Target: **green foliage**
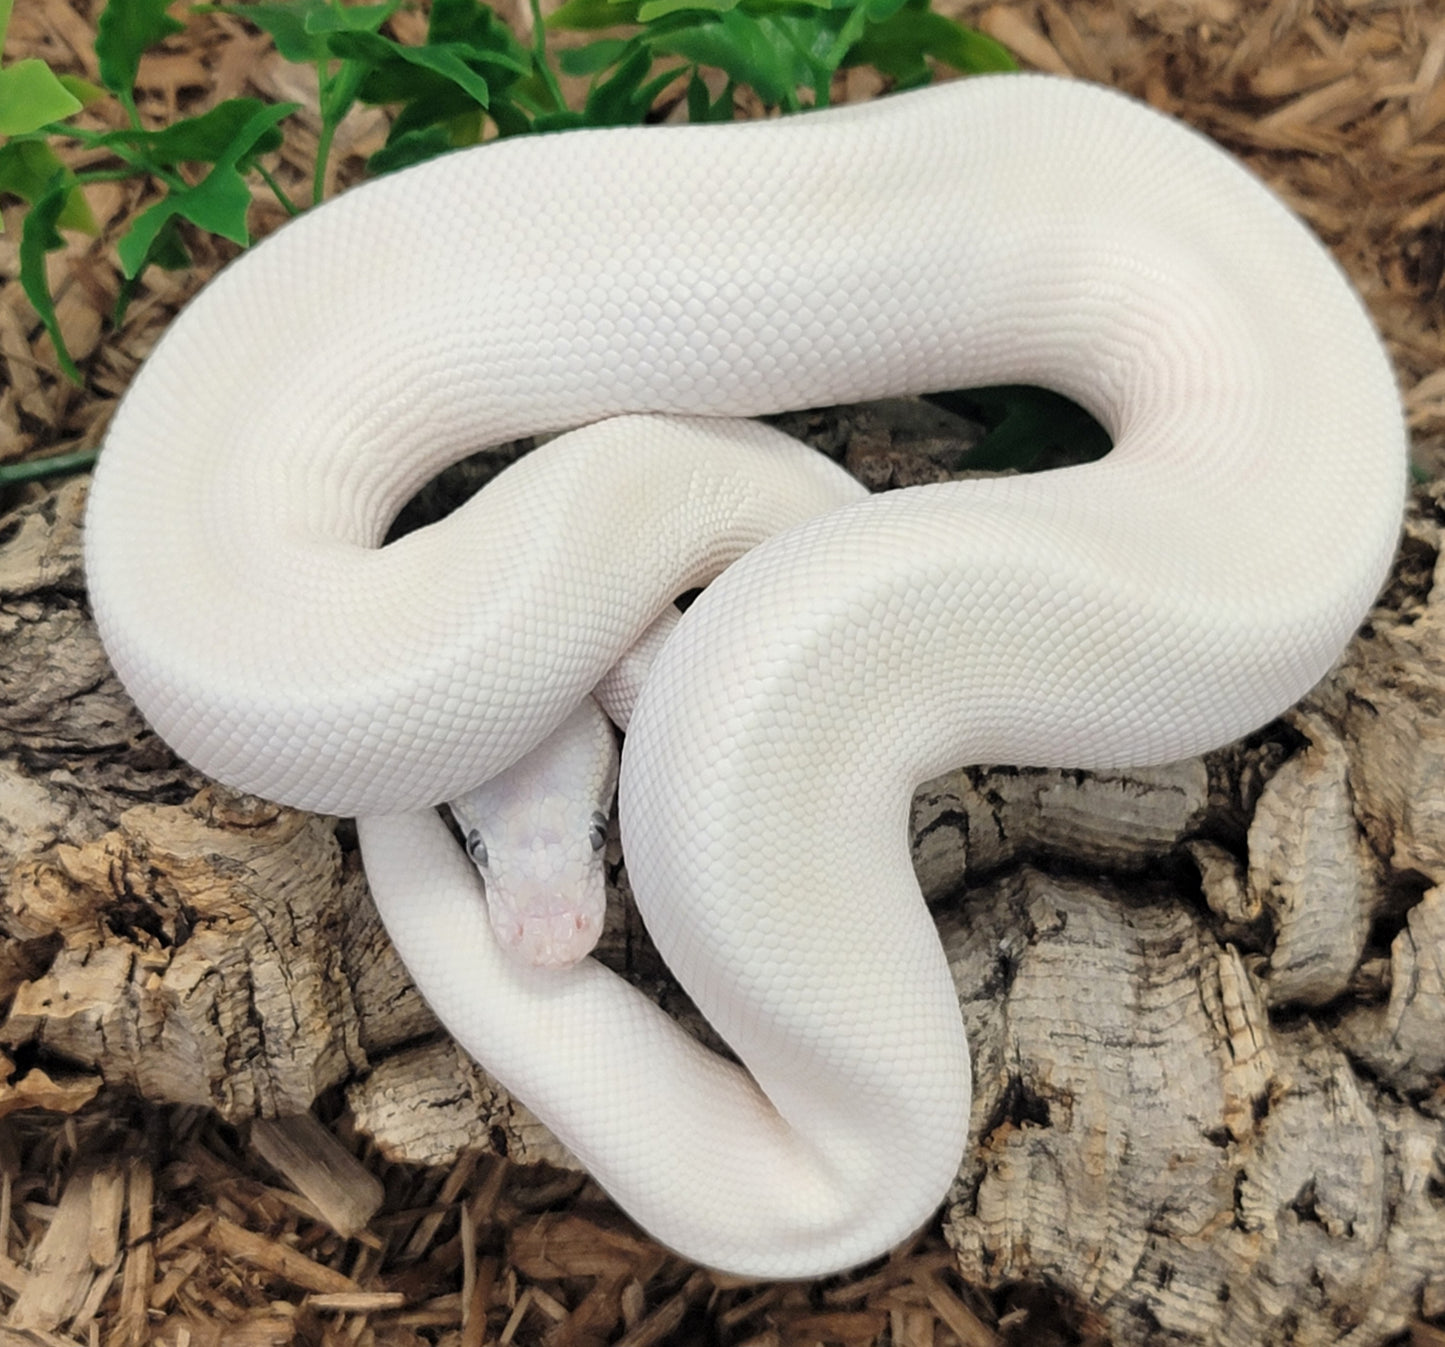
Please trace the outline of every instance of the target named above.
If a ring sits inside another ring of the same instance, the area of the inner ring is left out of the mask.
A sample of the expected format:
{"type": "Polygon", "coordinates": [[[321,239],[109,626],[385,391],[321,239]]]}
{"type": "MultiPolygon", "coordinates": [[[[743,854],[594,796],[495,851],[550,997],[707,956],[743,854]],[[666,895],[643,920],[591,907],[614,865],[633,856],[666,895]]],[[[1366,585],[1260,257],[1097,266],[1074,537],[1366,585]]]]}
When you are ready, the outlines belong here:
{"type": "MultiPolygon", "coordinates": [[[[332,141],[342,118],[359,102],[396,109],[387,141],[367,162],[371,174],[385,173],[481,140],[489,124],[502,136],[570,128],[641,123],[680,101],[691,122],[730,120],[737,91],[748,87],[768,106],[790,111],[828,103],[832,77],[842,68],[869,63],[899,87],[928,81],[930,59],[964,72],[1013,69],[1013,61],[997,43],[930,11],[927,0],[569,0],[544,23],[537,0],[532,0],[534,37],[526,45],[480,0],[432,0],[426,37],[419,45],[404,45],[384,30],[403,0],[345,6],[340,0],[259,0],[195,7],[236,15],[268,33],[282,57],[317,69],[321,131],[310,202],[321,200],[332,141]],[[590,81],[581,109],[567,107],[547,44],[548,31],[625,29],[560,53],[560,71],[590,81]],[[726,84],[715,99],[704,77],[706,69],[721,72],[726,84]]],[[[130,221],[116,244],[126,279],[115,313],[117,323],[146,267],[181,268],[191,265],[183,225],[247,245],[252,174],[264,178],[290,213],[299,212],[261,161],[282,145],[282,124],[300,105],[236,97],[157,131],[144,128],[135,105],[135,85],[143,54],[184,27],[170,12],[170,0],[109,0],[98,20],[95,48],[102,87],[51,71],[41,60],[26,59],[0,69],[0,188],[27,203],[20,249],[22,286],[53,340],[63,370],[81,380],[60,333],[46,275],[45,254],[65,246],[61,230],[98,231],[83,191],[97,181],[135,176],[159,184],[164,196],[130,221]],[[66,168],[50,143],[60,138],[108,153],[108,165],[76,173],[66,168]],[[125,128],[100,132],[75,124],[75,114],[103,99],[114,99],[124,112],[125,128]]],[[[1,46],[14,0],[0,0],[1,46]]]]}
{"type": "MultiPolygon", "coordinates": [[[[636,69],[650,70],[654,61],[667,57],[683,58],[689,79],[706,66],[725,72],[732,87],[751,87],[766,105],[789,111],[828,104],[832,78],[840,68],[870,63],[901,88],[928,82],[930,56],[962,72],[983,72],[1016,68],[1007,51],[994,41],[929,10],[927,0],[568,0],[547,22],[551,28],[585,31],[639,24],[641,30],[627,39],[605,38],[561,54],[561,68],[569,74],[602,77],[629,87],[641,83],[636,69]]],[[[713,109],[710,120],[731,117],[731,96],[721,110],[713,109]]]]}
{"type": "Polygon", "coordinates": [[[26,134],[37,130],[49,122],[60,120],[80,110],[82,104],[64,85],[42,60],[30,58],[0,70],[0,134],[9,136],[26,134]]]}
{"type": "Polygon", "coordinates": [[[68,194],[67,190],[47,190],[33,205],[25,218],[20,249],[20,269],[22,285],[45,325],[55,338],[57,354],[64,372],[76,382],[80,382],[79,373],[59,336],[53,299],[50,295],[45,270],[45,253],[64,246],[64,242],[57,232],[57,224],[68,194]]]}
{"type": "Polygon", "coordinates": [[[281,137],[275,126],[295,109],[295,104],[267,106],[251,100],[237,99],[217,106],[210,113],[178,123],[148,138],[152,163],[209,162],[212,166],[196,185],[173,187],[162,200],[140,214],[117,244],[125,277],[133,280],[150,261],[168,261],[157,254],[171,252],[171,238],[157,246],[167,223],[176,218],[188,220],[202,229],[246,246],[250,241],[246,218],[252,197],[244,176],[257,155],[280,145],[281,137]],[[170,145],[169,151],[157,153],[157,145],[170,145]]]}
{"type": "Polygon", "coordinates": [[[95,46],[102,83],[124,103],[133,121],[137,121],[133,99],[133,89],[141,57],[145,50],[173,34],[183,31],[184,25],[167,15],[168,0],[125,0],[125,3],[109,3],[99,16],[95,46]]]}

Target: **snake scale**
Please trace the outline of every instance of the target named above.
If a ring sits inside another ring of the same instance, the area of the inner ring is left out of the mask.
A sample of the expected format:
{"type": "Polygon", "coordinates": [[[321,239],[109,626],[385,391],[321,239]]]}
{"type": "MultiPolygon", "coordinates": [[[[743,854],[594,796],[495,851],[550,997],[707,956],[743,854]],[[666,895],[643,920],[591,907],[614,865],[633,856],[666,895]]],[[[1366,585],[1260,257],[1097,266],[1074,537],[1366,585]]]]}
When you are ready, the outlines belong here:
{"type": "Polygon", "coordinates": [[[988,76],[844,108],[753,124],[602,130],[502,141],[375,180],[300,218],[226,269],[181,315],[139,373],[111,428],[88,507],[86,554],[95,612],[112,662],[145,717],[179,753],[223,783],[304,808],[356,816],[377,906],[418,985],[456,1037],[541,1116],[641,1224],[689,1257],[744,1274],[790,1278],[874,1257],[928,1219],[960,1165],[971,1105],[969,1057],[953,983],[909,865],[906,814],[916,784],[966,762],[1099,767],[1167,761],[1227,742],[1285,710],[1330,668],[1380,588],[1398,535],[1406,460],[1398,395],[1377,335],[1342,273],[1304,227],[1248,172],[1202,137],[1116,93],[1043,76],[988,76]],[[520,966],[495,946],[473,868],[432,807],[503,770],[555,728],[674,596],[742,553],[677,625],[640,694],[623,752],[619,817],[635,897],[660,951],[743,1065],[704,1051],[634,990],[590,959],[563,973],[520,966]],[[1116,447],[1100,462],[1045,474],[920,487],[866,498],[734,416],[1003,381],[1043,384],[1074,398],[1103,422],[1116,447]],[[576,425],[441,523],[380,548],[395,511],[438,468],[485,444],[576,425]]]}

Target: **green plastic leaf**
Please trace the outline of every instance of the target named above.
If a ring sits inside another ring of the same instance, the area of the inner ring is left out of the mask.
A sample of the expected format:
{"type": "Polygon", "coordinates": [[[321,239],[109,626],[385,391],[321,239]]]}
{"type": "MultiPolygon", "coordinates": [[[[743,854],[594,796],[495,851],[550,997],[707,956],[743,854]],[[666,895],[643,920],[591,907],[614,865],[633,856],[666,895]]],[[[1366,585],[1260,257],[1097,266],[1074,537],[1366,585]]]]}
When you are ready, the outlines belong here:
{"type": "Polygon", "coordinates": [[[204,114],[181,120],[155,133],[128,129],[94,137],[90,144],[113,147],[141,171],[154,167],[167,167],[186,162],[209,163],[223,161],[247,170],[259,155],[277,149],[283,141],[276,124],[301,107],[295,103],[269,105],[253,98],[227,100],[204,114]]]}
{"type": "Polygon", "coordinates": [[[325,37],[308,31],[306,24],[307,16],[315,10],[326,8],[326,0],[298,0],[294,3],[262,3],[238,5],[217,5],[217,9],[244,19],[271,37],[278,51],[286,60],[301,64],[312,63],[325,59],[326,53],[325,37]]]}
{"type": "Polygon", "coordinates": [[[675,66],[661,72],[638,90],[638,121],[644,120],[653,109],[661,93],[670,86],[674,85],[680,77],[688,72],[688,66],[675,66]]]}
{"type": "Polygon", "coordinates": [[[246,218],[251,201],[250,191],[243,177],[232,167],[218,164],[199,184],[181,191],[175,191],[139,215],[116,246],[126,277],[138,276],[163,226],[176,217],[188,219],[203,229],[243,245],[250,241],[246,218]]]}
{"type": "Polygon", "coordinates": [[[848,14],[842,26],[835,34],[824,59],[824,63],[829,74],[836,70],[864,32],[869,22],[869,10],[867,4],[860,4],[848,14]]]}
{"type": "Polygon", "coordinates": [[[653,62],[651,54],[640,46],[637,51],[624,59],[613,76],[596,86],[590,91],[583,110],[584,124],[590,126],[638,125],[645,120],[660,93],[684,73],[685,67],[675,67],[647,80],[653,62]]]}
{"type": "MultiPolygon", "coordinates": [[[[534,69],[532,73],[505,87],[508,98],[488,110],[494,121],[500,116],[509,117],[508,104],[515,104],[514,112],[523,113],[528,117],[552,114],[564,110],[554,95],[553,85],[544,72],[534,69]]],[[[497,123],[503,134],[510,134],[497,123]]]]}
{"type": "Polygon", "coordinates": [[[146,265],[160,265],[164,270],[176,271],[189,269],[193,265],[193,260],[180,234],[177,219],[173,217],[160,231],[150,249],[146,265]]]}
{"type": "Polygon", "coordinates": [[[532,55],[486,6],[474,0],[436,0],[430,15],[427,43],[408,47],[379,34],[335,33],[328,39],[331,55],[344,58],[340,77],[350,75],[355,96],[371,104],[401,104],[379,163],[396,167],[414,152],[428,158],[441,144],[440,137],[429,134],[413,141],[431,126],[445,129],[450,147],[477,142],[482,132],[481,108],[488,109],[502,134],[515,134],[530,129],[530,120],[519,103],[550,111],[557,103],[534,67],[532,55]],[[525,86],[535,86],[535,97],[525,86]]]}
{"type": "Polygon", "coordinates": [[[970,73],[1013,72],[1019,68],[1011,52],[1002,44],[982,32],[959,25],[942,15],[932,15],[947,27],[947,32],[937,25],[938,37],[931,49],[934,56],[959,71],[970,73]]]}
{"type": "Polygon", "coordinates": [[[513,97],[496,98],[487,112],[496,127],[500,136],[505,137],[549,128],[535,125],[535,118],[557,115],[549,99],[534,99],[529,95],[524,97],[519,94],[523,81],[512,88],[513,97]]]}
{"type": "MultiPolygon", "coordinates": [[[[349,32],[333,34],[329,42],[332,54],[371,67],[364,96],[371,102],[397,101],[426,90],[426,86],[409,81],[399,67],[409,65],[438,76],[462,90],[480,106],[486,107],[490,100],[490,91],[486,80],[466,63],[462,55],[467,49],[458,44],[432,45],[409,47],[372,33],[349,32]],[[378,94],[378,90],[389,87],[391,91],[378,94]]],[[[511,62],[512,58],[500,53],[474,54],[479,59],[500,64],[511,62]]]]}
{"type": "MultiPolygon", "coordinates": [[[[550,110],[561,105],[560,95],[540,61],[546,58],[533,53],[489,7],[478,0],[433,0],[426,42],[433,47],[459,43],[464,61],[473,69],[484,66],[491,97],[487,109],[503,135],[526,129],[527,120],[512,101],[517,98],[528,99],[519,86],[534,80],[540,89],[539,107],[550,110]]],[[[452,125],[454,140],[458,140],[457,117],[476,115],[471,110],[447,118],[452,125]]],[[[458,143],[474,143],[481,138],[481,119],[476,120],[476,132],[458,143]]],[[[539,22],[537,53],[544,53],[545,33],[539,22]]]]}
{"type": "Polygon", "coordinates": [[[451,136],[445,127],[434,124],[412,130],[390,140],[386,146],[372,154],[367,161],[368,172],[373,176],[380,176],[434,158],[455,148],[451,136]]]}
{"type": "Polygon", "coordinates": [[[82,103],[69,92],[44,61],[37,58],[27,58],[0,70],[0,135],[22,135],[37,130],[48,123],[61,120],[82,109],[82,103]]]}
{"type": "Polygon", "coordinates": [[[738,0],[643,0],[638,12],[637,21],[645,25],[675,12],[686,11],[721,13],[737,7],[738,0]]]}
{"type": "Polygon", "coordinates": [[[530,130],[537,134],[570,130],[583,128],[592,124],[584,113],[568,109],[555,112],[539,114],[533,120],[530,130]]]}
{"type": "Polygon", "coordinates": [[[12,11],[13,0],[0,0],[0,50],[3,50],[5,37],[8,30],[8,25],[12,11]]]}
{"type": "MultiPolygon", "coordinates": [[[[426,74],[424,84],[419,80],[420,89],[409,97],[394,118],[387,140],[388,146],[403,137],[433,126],[446,128],[450,141],[450,126],[467,112],[478,113],[477,102],[457,88],[426,74]]],[[[373,84],[370,78],[362,90],[362,97],[367,101],[395,102],[402,95],[392,95],[379,99],[373,98],[373,84]]]]}
{"type": "Polygon", "coordinates": [[[858,0],[743,0],[742,7],[749,13],[758,17],[768,14],[780,14],[795,15],[809,9],[838,12],[845,15],[856,7],[858,0]]]}
{"type": "Polygon", "coordinates": [[[650,52],[640,45],[620,63],[616,72],[607,80],[597,85],[590,91],[583,113],[588,125],[599,126],[635,124],[641,121],[646,109],[638,107],[640,89],[652,66],[653,59],[650,52]]]}
{"type": "Polygon", "coordinates": [[[128,98],[134,85],[141,56],[145,50],[171,35],[183,31],[184,25],[166,14],[169,0],[109,0],[97,21],[95,48],[102,82],[112,92],[128,98]]]}
{"type": "Polygon", "coordinates": [[[176,271],[188,269],[193,261],[179,234],[176,220],[173,216],[163,224],[136,268],[136,273],[123,279],[111,317],[112,325],[117,328],[121,326],[130,303],[139,289],[141,273],[150,265],[157,265],[167,270],[176,271]]]}
{"type": "Polygon", "coordinates": [[[59,157],[41,140],[17,140],[0,147],[0,192],[8,192],[33,205],[50,190],[58,174],[64,173],[65,168],[59,157]]]}
{"type": "Polygon", "coordinates": [[[688,119],[693,124],[725,122],[733,120],[736,114],[734,99],[734,84],[730,80],[716,101],[712,101],[706,84],[694,68],[689,80],[687,91],[688,119]]]}
{"type": "Polygon", "coordinates": [[[181,120],[157,132],[144,135],[143,142],[155,160],[165,164],[192,162],[214,163],[225,160],[244,169],[257,156],[279,148],[283,138],[276,124],[301,106],[295,103],[269,105],[252,98],[237,98],[224,101],[203,114],[181,120]]]}
{"type": "Polygon", "coordinates": [[[464,69],[475,70],[478,65],[508,71],[519,77],[532,72],[531,54],[516,46],[479,47],[470,43],[458,42],[430,43],[418,48],[402,48],[407,52],[415,51],[418,55],[414,58],[418,64],[431,64],[431,53],[436,53],[442,63],[431,67],[460,84],[447,70],[444,63],[454,57],[464,69]]]}
{"type": "Polygon", "coordinates": [[[531,70],[530,53],[506,24],[486,5],[474,0],[434,0],[430,14],[427,40],[429,44],[463,43],[476,55],[487,53],[508,55],[518,70],[531,70]]]}
{"type": "Polygon", "coordinates": [[[890,17],[867,30],[847,54],[847,65],[870,65],[905,84],[922,83],[928,78],[924,57],[930,56],[964,73],[977,73],[1017,70],[1017,66],[1007,49],[995,40],[911,2],[890,17]]]}
{"type": "Polygon", "coordinates": [[[100,235],[100,226],[93,213],[81,186],[77,184],[70,189],[57,221],[58,228],[72,230],[94,237],[100,235]]]}
{"type": "Polygon", "coordinates": [[[708,122],[711,109],[711,94],[695,67],[689,77],[686,93],[686,98],[689,122],[694,123],[708,122]]]}
{"type": "Polygon", "coordinates": [[[734,83],[751,86],[768,106],[797,107],[796,90],[802,86],[817,88],[820,79],[826,84],[826,71],[822,58],[833,39],[821,16],[749,15],[738,9],[723,13],[717,20],[667,33],[649,35],[649,43],[656,51],[674,54],[693,62],[722,69],[734,83]]]}
{"type": "Polygon", "coordinates": [[[352,33],[376,33],[400,6],[400,0],[389,0],[384,4],[344,6],[337,3],[319,4],[309,3],[304,21],[306,31],[311,34],[326,35],[345,32],[352,33]]]}
{"type": "Polygon", "coordinates": [[[58,324],[54,302],[50,293],[45,263],[45,255],[64,246],[64,241],[56,228],[70,190],[62,175],[57,175],[50,189],[35,202],[25,216],[19,253],[21,283],[27,297],[52,339],[60,366],[66,375],[78,385],[82,382],[79,371],[68,351],[58,324]]]}
{"type": "Polygon", "coordinates": [[[447,118],[441,125],[447,131],[452,147],[457,148],[474,145],[481,141],[484,128],[484,117],[479,107],[447,118]]]}
{"type": "Polygon", "coordinates": [[[370,74],[370,67],[363,63],[355,61],[343,61],[335,75],[322,80],[319,95],[319,103],[324,125],[333,129],[351,108],[363,83],[370,74]]]}
{"type": "MultiPolygon", "coordinates": [[[[476,144],[483,138],[484,114],[477,104],[448,85],[449,92],[410,101],[396,116],[383,151],[369,161],[372,166],[385,165],[385,172],[403,165],[402,158],[409,162],[432,157],[448,150],[476,144]],[[416,154],[395,148],[406,143],[416,143],[416,154]]],[[[495,118],[500,113],[502,134],[515,133],[530,129],[525,115],[515,107],[502,103],[489,110],[495,118]]]]}
{"type": "Polygon", "coordinates": [[[256,110],[235,130],[206,177],[192,187],[171,193],[137,217],[117,245],[125,277],[134,278],[148,261],[161,240],[161,230],[173,219],[184,218],[205,230],[246,246],[251,241],[246,220],[252,196],[241,172],[278,123],[293,110],[295,105],[256,105],[256,110]]]}
{"type": "MultiPolygon", "coordinates": [[[[645,120],[661,92],[686,72],[686,67],[674,67],[649,78],[654,64],[653,55],[642,42],[633,44],[610,77],[590,89],[582,114],[586,126],[636,125],[645,120]]],[[[550,129],[555,123],[549,119],[544,124],[544,129],[550,129]]]]}
{"type": "Polygon", "coordinates": [[[242,245],[251,243],[246,218],[251,202],[251,191],[244,178],[236,169],[218,165],[201,182],[181,193],[173,194],[172,200],[176,214],[190,221],[202,229],[242,245]]]}
{"type": "MultiPolygon", "coordinates": [[[[22,280],[25,279],[24,266],[27,256],[34,261],[34,250],[38,248],[43,265],[43,254],[65,247],[64,240],[57,230],[58,218],[67,188],[62,174],[56,176],[48,188],[33,204],[26,217],[26,224],[21,248],[22,280]],[[28,255],[26,250],[28,242],[31,250],[28,255]]],[[[25,291],[30,295],[28,282],[25,291]]]]}
{"type": "Polygon", "coordinates": [[[794,87],[791,60],[764,41],[753,41],[756,35],[750,22],[747,29],[728,31],[720,19],[670,33],[651,35],[653,46],[696,63],[722,69],[733,79],[756,90],[765,103],[776,106],[784,91],[794,87]]]}
{"type": "Polygon", "coordinates": [[[563,50],[558,55],[558,63],[563,72],[569,75],[583,77],[594,75],[623,59],[639,43],[638,39],[609,39],[596,40],[578,48],[563,50]]]}
{"type": "Polygon", "coordinates": [[[60,82],[71,95],[76,98],[83,107],[89,107],[109,97],[108,91],[102,87],[80,77],[70,74],[60,74],[58,77],[60,82]]]}
{"type": "Polygon", "coordinates": [[[584,31],[637,23],[641,0],[568,0],[545,20],[548,28],[572,31],[584,31]]]}
{"type": "Polygon", "coordinates": [[[41,140],[14,140],[0,147],[0,192],[9,192],[32,204],[48,192],[59,176],[70,186],[56,223],[57,228],[74,230],[92,235],[99,234],[99,226],[80,187],[72,174],[50,148],[41,140]]]}

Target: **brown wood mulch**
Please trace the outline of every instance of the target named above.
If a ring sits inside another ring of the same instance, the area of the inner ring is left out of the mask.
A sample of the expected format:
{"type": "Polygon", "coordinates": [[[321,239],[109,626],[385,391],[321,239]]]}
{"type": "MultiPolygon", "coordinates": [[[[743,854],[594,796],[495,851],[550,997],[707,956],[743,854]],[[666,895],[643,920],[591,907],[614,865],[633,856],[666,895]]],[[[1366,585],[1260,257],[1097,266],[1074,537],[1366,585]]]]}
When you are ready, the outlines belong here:
{"type": "MultiPolygon", "coordinates": [[[[171,1344],[597,1344],[604,1343],[897,1344],[901,1347],[1097,1341],[1037,1292],[982,1298],[957,1282],[940,1236],[929,1233],[878,1266],[813,1284],[748,1284],[694,1269],[637,1234],[584,1178],[516,1168],[484,1156],[442,1173],[388,1165],[348,1131],[346,1116],[320,1106],[334,1133],[379,1181],[379,1213],[355,1231],[305,1193],[304,1165],[269,1166],[257,1148],[202,1112],[157,1111],[105,1096],[79,1112],[61,1087],[15,1099],[0,1133],[0,1343],[171,1344]]],[[[1327,240],[1368,301],[1396,360],[1419,468],[1433,475],[1445,468],[1445,13],[1401,0],[1108,0],[939,5],[1005,41],[1027,65],[1117,84],[1194,123],[1250,162],[1327,240]]],[[[122,223],[148,204],[147,188],[126,182],[91,191],[102,239],[78,237],[50,263],[65,334],[88,379],[83,390],[63,379],[17,280],[20,207],[7,200],[0,246],[0,463],[97,445],[117,399],[169,318],[225,257],[229,246],[196,240],[196,272],[151,273],[118,332],[106,323],[121,281],[111,245],[122,223]]],[[[307,97],[306,81],[235,18],[191,18],[186,32],[141,66],[142,113],[158,125],[248,90],[270,98],[307,97]]],[[[34,56],[95,79],[94,2],[17,0],[6,58],[34,56]]],[[[344,126],[333,157],[342,182],[385,132],[378,114],[363,113],[344,126]]],[[[302,196],[316,142],[314,124],[289,133],[276,175],[302,196]]],[[[284,218],[276,202],[260,191],[252,222],[263,233],[284,218]]],[[[1421,1322],[1412,1333],[1417,1347],[1445,1347],[1445,1334],[1421,1322]]],[[[420,32],[421,17],[404,13],[395,22],[403,39],[420,32]]]]}

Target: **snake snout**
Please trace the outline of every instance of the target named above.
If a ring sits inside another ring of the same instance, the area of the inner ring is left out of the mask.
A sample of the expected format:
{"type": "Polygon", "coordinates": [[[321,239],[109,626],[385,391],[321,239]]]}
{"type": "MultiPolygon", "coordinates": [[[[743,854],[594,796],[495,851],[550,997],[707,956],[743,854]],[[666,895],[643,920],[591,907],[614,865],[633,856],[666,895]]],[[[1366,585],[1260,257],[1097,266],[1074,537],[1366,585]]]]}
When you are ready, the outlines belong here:
{"type": "Polygon", "coordinates": [[[599,915],[578,905],[561,904],[554,895],[549,900],[532,895],[519,905],[495,903],[490,908],[493,927],[499,941],[518,962],[538,968],[563,969],[572,967],[591,952],[599,938],[602,924],[599,915]]]}

